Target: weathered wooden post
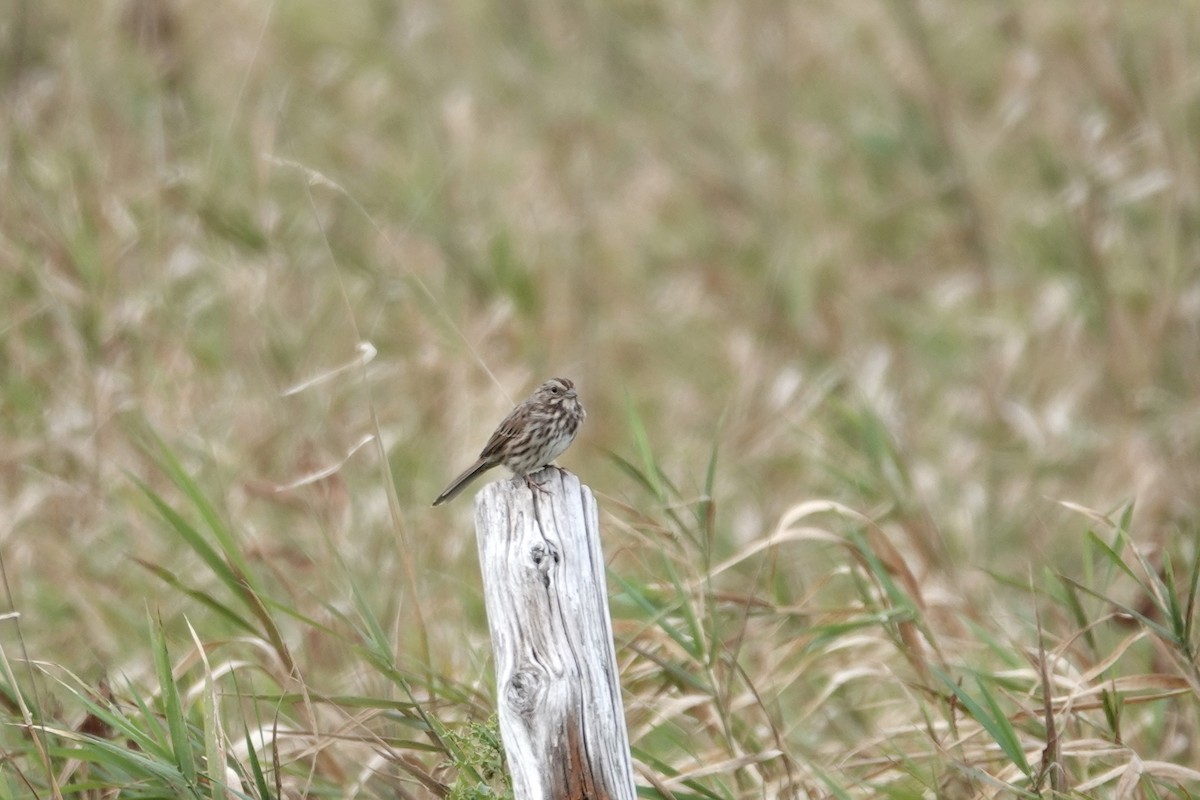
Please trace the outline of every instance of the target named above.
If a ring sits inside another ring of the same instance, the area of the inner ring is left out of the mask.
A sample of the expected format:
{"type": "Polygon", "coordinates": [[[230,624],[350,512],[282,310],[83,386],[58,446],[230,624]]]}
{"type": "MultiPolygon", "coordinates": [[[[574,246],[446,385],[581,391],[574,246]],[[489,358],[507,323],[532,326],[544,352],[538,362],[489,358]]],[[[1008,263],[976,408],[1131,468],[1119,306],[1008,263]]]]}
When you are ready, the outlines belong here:
{"type": "Polygon", "coordinates": [[[549,466],[534,476],[546,491],[533,491],[521,481],[504,480],[491,483],[478,493],[475,505],[477,536],[496,671],[500,729],[517,800],[635,800],[636,795],[606,592],[605,562],[601,551],[597,509],[592,493],[574,474],[549,466]]]}

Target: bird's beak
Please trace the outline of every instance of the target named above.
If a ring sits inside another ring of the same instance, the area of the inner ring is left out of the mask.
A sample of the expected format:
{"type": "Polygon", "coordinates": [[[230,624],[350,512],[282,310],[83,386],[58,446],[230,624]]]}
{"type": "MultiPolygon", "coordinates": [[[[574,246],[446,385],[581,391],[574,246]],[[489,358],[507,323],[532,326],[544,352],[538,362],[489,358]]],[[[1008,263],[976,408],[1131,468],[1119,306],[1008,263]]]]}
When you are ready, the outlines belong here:
{"type": "Polygon", "coordinates": [[[573,399],[577,397],[577,393],[575,389],[572,388],[567,391],[565,396],[568,398],[573,399]]]}

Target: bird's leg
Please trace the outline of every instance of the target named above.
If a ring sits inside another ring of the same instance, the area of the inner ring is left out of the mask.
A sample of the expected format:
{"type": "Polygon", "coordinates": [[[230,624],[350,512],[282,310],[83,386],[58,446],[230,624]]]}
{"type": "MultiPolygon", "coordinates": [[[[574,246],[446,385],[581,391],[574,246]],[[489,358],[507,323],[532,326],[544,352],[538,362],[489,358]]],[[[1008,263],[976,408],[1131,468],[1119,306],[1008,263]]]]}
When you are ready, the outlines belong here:
{"type": "Polygon", "coordinates": [[[544,494],[551,494],[550,490],[545,487],[544,482],[540,482],[533,478],[532,473],[528,473],[522,476],[522,477],[526,485],[533,491],[540,492],[544,494]]]}

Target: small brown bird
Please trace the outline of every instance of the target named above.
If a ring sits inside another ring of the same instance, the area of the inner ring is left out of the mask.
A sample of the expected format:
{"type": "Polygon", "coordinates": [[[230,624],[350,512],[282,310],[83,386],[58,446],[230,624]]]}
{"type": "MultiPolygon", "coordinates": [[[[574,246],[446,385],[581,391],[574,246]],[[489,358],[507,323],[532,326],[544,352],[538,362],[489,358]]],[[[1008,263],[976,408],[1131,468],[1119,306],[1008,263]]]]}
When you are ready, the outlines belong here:
{"type": "Polygon", "coordinates": [[[578,399],[573,382],[565,378],[552,378],[541,385],[531,396],[515,407],[496,429],[481,452],[478,460],[454,480],[434,501],[434,506],[447,502],[459,494],[473,480],[492,467],[503,465],[532,488],[541,488],[530,475],[548,465],[569,447],[586,417],[586,412],[578,399]]]}

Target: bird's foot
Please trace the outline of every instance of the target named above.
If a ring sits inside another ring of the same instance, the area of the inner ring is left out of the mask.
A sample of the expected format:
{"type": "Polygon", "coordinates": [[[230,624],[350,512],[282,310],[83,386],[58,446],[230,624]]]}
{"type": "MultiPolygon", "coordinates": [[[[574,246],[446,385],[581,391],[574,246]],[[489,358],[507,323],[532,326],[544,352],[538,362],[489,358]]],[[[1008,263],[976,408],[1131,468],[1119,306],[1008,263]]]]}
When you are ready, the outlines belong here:
{"type": "MultiPolygon", "coordinates": [[[[546,481],[539,481],[534,478],[532,473],[522,475],[522,477],[527,487],[532,491],[539,492],[543,494],[551,494],[550,490],[546,488],[545,484],[549,479],[546,481]]],[[[539,472],[543,470],[538,470],[539,472]]]]}

